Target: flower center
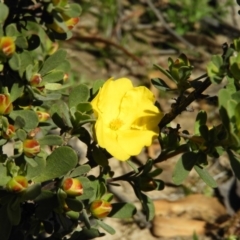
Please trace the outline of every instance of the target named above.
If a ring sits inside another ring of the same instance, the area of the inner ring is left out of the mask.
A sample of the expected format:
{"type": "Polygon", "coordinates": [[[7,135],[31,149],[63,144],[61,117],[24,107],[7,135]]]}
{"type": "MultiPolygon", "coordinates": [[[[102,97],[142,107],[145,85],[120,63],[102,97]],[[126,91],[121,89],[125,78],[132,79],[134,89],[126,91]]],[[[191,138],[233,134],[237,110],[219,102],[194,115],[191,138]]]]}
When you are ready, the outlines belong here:
{"type": "Polygon", "coordinates": [[[117,118],[117,119],[112,120],[109,125],[110,128],[115,131],[119,129],[123,124],[123,121],[122,120],[117,118]]]}

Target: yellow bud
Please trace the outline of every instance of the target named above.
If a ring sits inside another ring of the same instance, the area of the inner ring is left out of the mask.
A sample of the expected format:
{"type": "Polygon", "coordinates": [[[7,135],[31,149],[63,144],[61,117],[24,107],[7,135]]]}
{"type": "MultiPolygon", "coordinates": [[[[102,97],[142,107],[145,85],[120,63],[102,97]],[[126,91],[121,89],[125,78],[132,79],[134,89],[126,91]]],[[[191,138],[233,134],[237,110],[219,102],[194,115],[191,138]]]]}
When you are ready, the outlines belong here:
{"type": "Polygon", "coordinates": [[[107,217],[110,212],[111,212],[112,208],[112,207],[111,203],[108,202],[104,200],[98,199],[100,200],[96,200],[91,203],[90,207],[90,211],[93,216],[97,218],[103,218],[107,217]]]}
{"type": "Polygon", "coordinates": [[[62,188],[65,192],[66,193],[68,194],[66,195],[73,196],[79,196],[83,194],[83,187],[81,183],[78,179],[74,178],[68,178],[63,181],[62,188]]]}
{"type": "Polygon", "coordinates": [[[26,178],[27,177],[21,176],[16,176],[14,177],[10,180],[9,181],[6,186],[6,189],[11,192],[18,193],[24,191],[28,186],[28,182],[26,178]]]}

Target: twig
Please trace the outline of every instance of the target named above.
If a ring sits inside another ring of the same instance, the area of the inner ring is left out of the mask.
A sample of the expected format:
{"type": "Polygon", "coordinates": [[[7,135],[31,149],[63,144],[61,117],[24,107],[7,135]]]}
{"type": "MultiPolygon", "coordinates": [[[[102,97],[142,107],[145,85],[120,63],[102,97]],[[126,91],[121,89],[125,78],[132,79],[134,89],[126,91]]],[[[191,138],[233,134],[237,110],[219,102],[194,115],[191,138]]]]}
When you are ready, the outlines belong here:
{"type": "MultiPolygon", "coordinates": [[[[176,149],[170,152],[162,152],[154,161],[153,159],[154,164],[162,162],[167,160],[168,159],[185,152],[189,150],[189,148],[187,144],[183,144],[176,149]]],[[[124,181],[126,180],[133,175],[137,173],[134,171],[132,171],[118,177],[113,178],[109,179],[107,179],[108,184],[109,183],[122,180],[124,181]]],[[[143,165],[138,168],[138,170],[139,172],[143,170],[145,166],[146,165],[143,165]]]]}
{"type": "Polygon", "coordinates": [[[160,10],[155,7],[151,0],[146,0],[146,1],[148,5],[155,14],[158,19],[159,19],[166,30],[172,35],[187,46],[188,48],[193,49],[194,47],[193,45],[181,36],[176,33],[172,28],[170,28],[166,21],[164,19],[160,10]]]}
{"type": "Polygon", "coordinates": [[[113,46],[118,49],[125,53],[128,56],[137,62],[138,62],[139,65],[143,66],[145,65],[143,61],[130,52],[125,48],[118,44],[112,41],[101,37],[95,36],[82,36],[78,35],[78,36],[72,38],[68,41],[73,41],[77,39],[78,40],[86,42],[101,42],[106,44],[107,45],[113,46]]]}
{"type": "Polygon", "coordinates": [[[203,91],[207,89],[211,84],[211,82],[209,78],[206,78],[198,88],[189,94],[187,98],[183,98],[183,100],[177,104],[173,106],[172,110],[164,116],[159,124],[160,129],[161,129],[167,125],[169,123],[176,118],[176,116],[180,114],[181,112],[185,111],[187,106],[191,104],[192,102],[200,97],[203,91]]]}

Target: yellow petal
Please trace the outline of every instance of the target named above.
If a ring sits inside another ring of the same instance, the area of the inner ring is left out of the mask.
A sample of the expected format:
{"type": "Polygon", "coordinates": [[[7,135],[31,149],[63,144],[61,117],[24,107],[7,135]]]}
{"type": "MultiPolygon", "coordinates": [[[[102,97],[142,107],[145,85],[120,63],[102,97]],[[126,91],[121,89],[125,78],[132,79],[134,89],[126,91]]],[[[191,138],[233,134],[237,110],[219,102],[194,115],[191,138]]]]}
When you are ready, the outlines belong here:
{"type": "Polygon", "coordinates": [[[129,130],[128,130],[124,131],[122,131],[118,133],[118,142],[122,149],[130,155],[133,156],[138,155],[141,151],[144,146],[150,146],[152,143],[153,139],[157,137],[158,135],[156,132],[152,131],[129,130]]]}
{"type": "Polygon", "coordinates": [[[137,87],[128,91],[123,98],[122,103],[121,101],[120,113],[119,117],[124,120],[124,121],[127,125],[126,129],[130,127],[132,124],[141,126],[145,126],[146,129],[151,128],[157,125],[160,121],[163,116],[163,115],[160,111],[155,105],[154,107],[155,98],[153,94],[150,90],[145,87],[137,87]]]}
{"type": "Polygon", "coordinates": [[[97,121],[95,125],[95,128],[97,140],[100,147],[104,148],[114,157],[119,160],[124,161],[129,159],[130,157],[130,155],[128,154],[122,149],[117,140],[117,132],[112,130],[105,124],[104,123],[102,117],[100,116],[97,121]]]}
{"type": "Polygon", "coordinates": [[[133,88],[132,82],[129,79],[125,78],[118,79],[114,82],[112,78],[106,81],[106,82],[100,90],[96,97],[93,99],[92,104],[94,110],[99,114],[104,114],[104,118],[109,120],[109,122],[113,119],[117,117],[119,113],[119,109],[121,101],[123,97],[127,91],[133,88]]]}

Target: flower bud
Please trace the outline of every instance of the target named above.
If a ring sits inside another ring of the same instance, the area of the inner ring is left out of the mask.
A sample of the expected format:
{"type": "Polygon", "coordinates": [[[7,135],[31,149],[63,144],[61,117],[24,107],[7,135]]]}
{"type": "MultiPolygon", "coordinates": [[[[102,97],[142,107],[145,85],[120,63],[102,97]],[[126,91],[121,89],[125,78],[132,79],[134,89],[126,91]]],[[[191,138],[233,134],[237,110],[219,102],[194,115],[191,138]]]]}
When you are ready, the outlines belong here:
{"type": "Polygon", "coordinates": [[[37,155],[40,151],[40,145],[37,140],[33,139],[26,139],[25,141],[24,139],[23,146],[23,150],[24,154],[28,157],[33,157],[37,155]]]}
{"type": "Polygon", "coordinates": [[[148,191],[152,191],[156,189],[157,185],[158,184],[154,181],[155,180],[149,177],[144,177],[140,179],[140,186],[141,190],[146,192],[148,191]]]}
{"type": "Polygon", "coordinates": [[[13,137],[15,134],[15,127],[13,125],[9,124],[7,130],[6,131],[2,133],[2,137],[5,139],[9,139],[13,137]]]}
{"type": "Polygon", "coordinates": [[[12,101],[11,103],[10,95],[6,94],[0,94],[0,114],[3,115],[9,114],[12,110],[13,108],[12,101]]]}
{"type": "Polygon", "coordinates": [[[93,216],[97,218],[103,218],[107,217],[110,212],[111,212],[112,208],[112,207],[111,203],[108,202],[104,200],[99,199],[101,200],[96,200],[92,202],[90,207],[90,211],[93,216]]]}
{"type": "Polygon", "coordinates": [[[21,176],[16,176],[14,177],[10,180],[9,181],[6,185],[6,189],[11,192],[18,193],[24,191],[28,186],[28,182],[26,178],[27,177],[21,176]]]}
{"type": "Polygon", "coordinates": [[[38,87],[42,81],[42,79],[41,75],[37,73],[38,74],[34,74],[31,78],[30,81],[30,85],[36,87],[38,87]]]}
{"type": "Polygon", "coordinates": [[[71,18],[65,21],[65,23],[68,29],[71,30],[72,30],[75,25],[79,22],[79,18],[77,17],[73,18],[71,18]]]}
{"type": "Polygon", "coordinates": [[[81,183],[78,179],[74,178],[68,178],[63,181],[62,188],[65,192],[66,193],[70,196],[79,196],[83,194],[83,187],[81,183]]]}
{"type": "Polygon", "coordinates": [[[63,77],[63,82],[66,82],[68,80],[69,76],[66,72],[63,77]]]}
{"type": "Polygon", "coordinates": [[[5,56],[10,57],[14,52],[15,54],[16,47],[14,41],[12,37],[1,37],[0,40],[0,51],[2,51],[5,56]]]}
{"type": "Polygon", "coordinates": [[[50,117],[50,114],[46,112],[38,111],[36,111],[36,112],[38,116],[39,122],[43,122],[47,121],[50,117]]]}

